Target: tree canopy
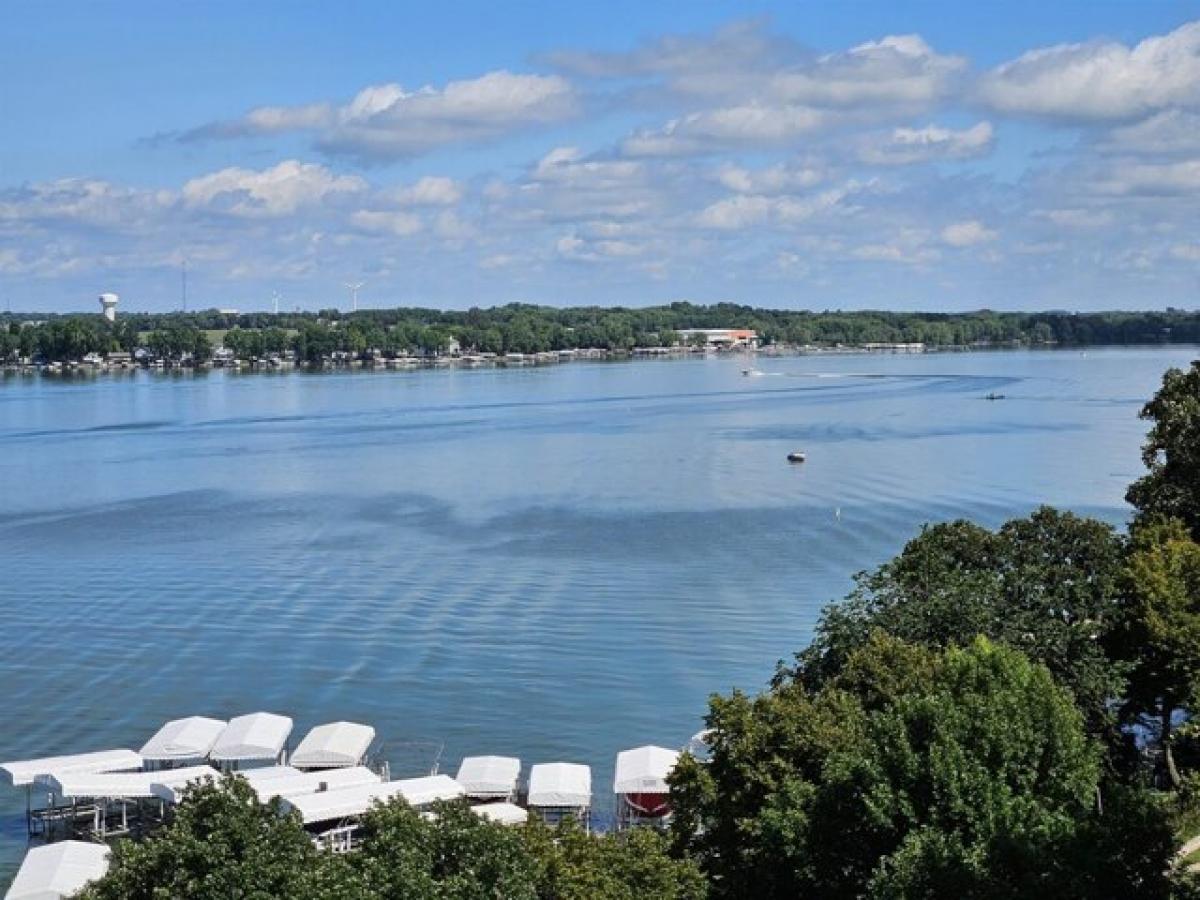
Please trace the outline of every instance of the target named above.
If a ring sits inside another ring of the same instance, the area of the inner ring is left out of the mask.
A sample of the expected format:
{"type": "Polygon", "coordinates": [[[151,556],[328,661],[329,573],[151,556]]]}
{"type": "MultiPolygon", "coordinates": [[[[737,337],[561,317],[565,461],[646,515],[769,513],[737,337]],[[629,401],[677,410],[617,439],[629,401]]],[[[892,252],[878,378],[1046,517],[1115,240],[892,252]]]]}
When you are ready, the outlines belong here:
{"type": "Polygon", "coordinates": [[[840,670],[846,658],[876,630],[934,649],[967,644],[978,634],[1005,643],[1044,664],[1077,699],[1091,731],[1098,732],[1112,724],[1111,702],[1123,690],[1123,666],[1106,653],[1102,640],[1120,615],[1123,539],[1108,524],[1045,507],[1024,518],[1011,520],[995,532],[963,520],[927,526],[897,557],[871,573],[858,576],[856,590],[845,600],[826,608],[811,645],[798,656],[799,666],[789,674],[818,684],[840,670]]]}
{"type": "Polygon", "coordinates": [[[698,868],[689,860],[670,857],[667,837],[652,830],[594,836],[569,823],[554,831],[539,823],[513,828],[485,820],[462,803],[441,804],[433,818],[425,818],[400,800],[375,806],[363,819],[360,850],[344,856],[318,851],[296,817],[282,814],[277,800],[263,806],[243,779],[233,776],[220,783],[190,787],[169,825],[143,841],[117,843],[109,874],[80,893],[81,900],[263,900],[274,897],[295,900],[479,900],[492,897],[507,900],[703,900],[708,889],[698,868]]]}
{"type": "Polygon", "coordinates": [[[754,699],[738,694],[712,700],[709,716],[711,760],[703,765],[687,757],[672,776],[677,846],[697,854],[718,897],[925,898],[1025,898],[1042,894],[1058,898],[1167,897],[1170,886],[1165,864],[1174,843],[1169,828],[1142,795],[1112,798],[1123,812],[1097,810],[1101,748],[1087,733],[1070,693],[1057,684],[1047,669],[1014,650],[978,637],[965,647],[936,651],[875,632],[846,656],[838,672],[814,689],[799,672],[780,679],[770,691],[754,699]]]}
{"type": "Polygon", "coordinates": [[[1143,514],[1177,518],[1184,522],[1196,538],[1200,538],[1200,359],[1185,370],[1172,368],[1165,373],[1161,388],[1141,411],[1141,417],[1153,423],[1142,451],[1142,458],[1148,472],[1130,486],[1126,499],[1143,514]]]}

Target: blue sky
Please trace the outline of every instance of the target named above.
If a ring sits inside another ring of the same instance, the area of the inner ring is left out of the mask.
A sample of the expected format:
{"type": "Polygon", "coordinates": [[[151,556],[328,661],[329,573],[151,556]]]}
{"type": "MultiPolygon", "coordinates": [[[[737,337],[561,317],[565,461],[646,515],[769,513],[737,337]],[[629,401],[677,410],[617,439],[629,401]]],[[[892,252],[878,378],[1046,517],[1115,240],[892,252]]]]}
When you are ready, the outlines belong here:
{"type": "Polygon", "coordinates": [[[90,310],[101,289],[121,292],[123,308],[152,310],[178,307],[180,265],[187,260],[192,304],[264,310],[277,290],[289,308],[346,304],[345,281],[364,281],[361,304],[462,307],[507,302],[644,304],[686,299],[804,308],[1109,308],[1195,306],[1200,284],[1200,2],[1116,3],[406,3],[70,3],[15,0],[0,18],[4,89],[0,96],[0,297],[15,310],[90,310]]]}

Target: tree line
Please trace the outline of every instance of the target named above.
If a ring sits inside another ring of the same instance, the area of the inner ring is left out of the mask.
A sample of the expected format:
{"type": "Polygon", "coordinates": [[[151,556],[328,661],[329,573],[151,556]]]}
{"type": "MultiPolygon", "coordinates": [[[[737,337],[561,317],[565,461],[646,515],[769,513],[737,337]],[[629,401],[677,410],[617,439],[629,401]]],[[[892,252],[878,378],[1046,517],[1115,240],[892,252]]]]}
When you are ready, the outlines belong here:
{"type": "Polygon", "coordinates": [[[1170,309],[1164,312],[1028,313],[984,311],[960,313],[774,310],[734,304],[697,305],[679,301],[670,305],[640,308],[572,307],[558,308],[520,304],[460,311],[417,308],[378,309],[344,313],[329,309],[313,313],[233,313],[211,310],[186,313],[122,313],[115,328],[98,316],[51,316],[41,324],[21,326],[28,316],[0,315],[0,360],[38,352],[50,362],[78,358],[62,354],[128,349],[138,335],[155,334],[191,346],[188,352],[203,353],[206,331],[226,331],[226,345],[236,351],[295,351],[300,358],[315,361],[333,351],[355,352],[360,348],[396,353],[438,353],[454,339],[466,350],[482,353],[532,353],[588,347],[616,351],[673,344],[680,330],[692,328],[747,328],[755,330],[763,343],[825,346],[876,343],[922,343],[935,347],[1059,344],[1065,346],[1200,343],[1200,313],[1170,309]]]}
{"type": "Polygon", "coordinates": [[[855,591],[823,612],[812,642],[778,670],[762,694],[713,695],[706,719],[706,758],[685,754],[671,776],[671,831],[598,836],[534,825],[507,830],[451,803],[429,822],[398,801],[377,807],[366,819],[364,851],[343,858],[314,852],[297,820],[258,804],[240,781],[194,789],[169,827],[144,842],[118,845],[113,869],[84,898],[370,897],[442,900],[493,897],[563,900],[567,898],[820,898],[824,900],[1020,900],[1024,898],[1197,900],[1200,883],[1176,857],[1178,846],[1200,828],[1200,512],[1200,360],[1186,370],[1171,369],[1141,414],[1151,425],[1142,453],[1146,471],[1127,491],[1135,513],[1128,531],[1047,506],[992,530],[964,520],[928,525],[894,559],[858,577],[855,591]]]}

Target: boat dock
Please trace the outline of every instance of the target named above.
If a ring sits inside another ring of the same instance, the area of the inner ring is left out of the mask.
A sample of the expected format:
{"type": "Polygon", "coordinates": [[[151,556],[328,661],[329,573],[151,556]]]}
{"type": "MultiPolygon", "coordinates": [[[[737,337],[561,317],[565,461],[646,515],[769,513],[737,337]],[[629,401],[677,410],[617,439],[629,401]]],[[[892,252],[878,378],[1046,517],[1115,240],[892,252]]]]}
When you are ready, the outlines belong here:
{"type": "MultiPolygon", "coordinates": [[[[390,761],[382,759],[373,726],[341,721],[317,725],[290,751],[293,719],[271,712],[256,712],[224,720],[195,716],[165,722],[137,751],[126,748],[105,749],[0,763],[0,771],[12,787],[25,789],[27,833],[34,844],[5,900],[33,895],[13,892],[37,885],[43,896],[56,896],[53,885],[68,885],[58,896],[65,896],[107,869],[107,842],[117,838],[140,839],[169,823],[173,810],[196,786],[234,775],[244,778],[261,803],[279,799],[282,813],[297,815],[317,846],[332,853],[354,852],[362,818],[375,803],[400,798],[425,815],[434,815],[437,802],[465,800],[479,816],[504,825],[520,825],[534,817],[552,825],[571,817],[589,831],[593,828],[592,768],[584,764],[558,761],[536,763],[523,780],[520,758],[486,755],[463,757],[454,778],[439,772],[436,758],[426,771],[393,781],[390,761]]],[[[617,754],[614,779],[615,827],[664,826],[671,817],[666,780],[681,751],[645,745],[617,754]]],[[[696,752],[698,735],[684,749],[696,752]]]]}

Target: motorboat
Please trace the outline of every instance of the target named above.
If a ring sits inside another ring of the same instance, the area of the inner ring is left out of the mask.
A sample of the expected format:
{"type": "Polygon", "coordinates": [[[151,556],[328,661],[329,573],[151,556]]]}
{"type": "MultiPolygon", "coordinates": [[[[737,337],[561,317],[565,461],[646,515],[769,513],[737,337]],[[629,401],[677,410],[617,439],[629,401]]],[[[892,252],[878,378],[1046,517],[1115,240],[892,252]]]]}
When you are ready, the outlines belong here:
{"type": "Polygon", "coordinates": [[[787,454],[787,460],[792,463],[802,463],[806,461],[806,454],[801,451],[794,451],[787,454]]]}

